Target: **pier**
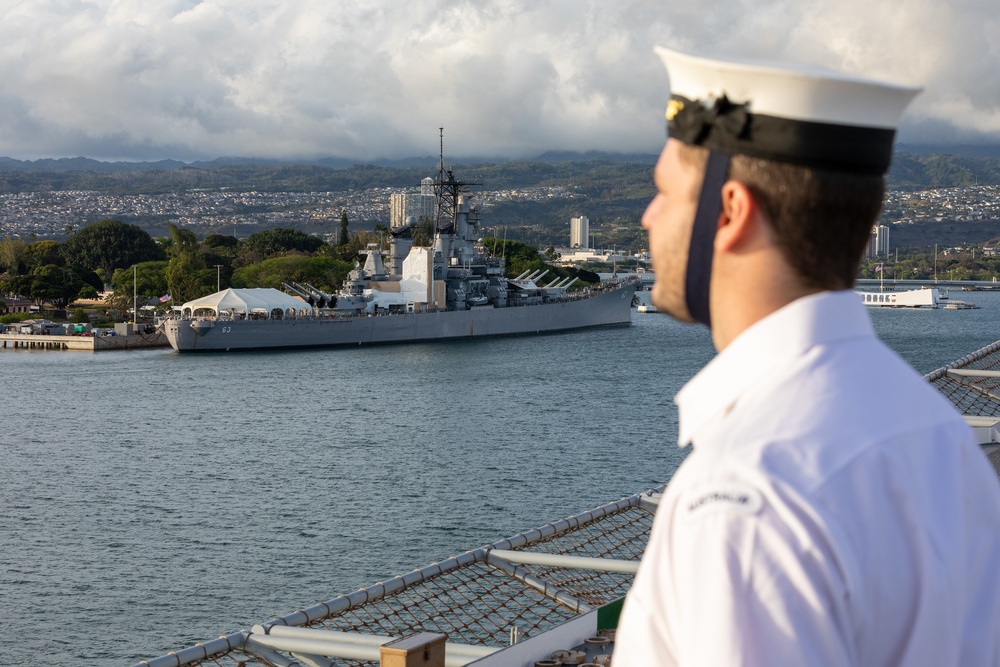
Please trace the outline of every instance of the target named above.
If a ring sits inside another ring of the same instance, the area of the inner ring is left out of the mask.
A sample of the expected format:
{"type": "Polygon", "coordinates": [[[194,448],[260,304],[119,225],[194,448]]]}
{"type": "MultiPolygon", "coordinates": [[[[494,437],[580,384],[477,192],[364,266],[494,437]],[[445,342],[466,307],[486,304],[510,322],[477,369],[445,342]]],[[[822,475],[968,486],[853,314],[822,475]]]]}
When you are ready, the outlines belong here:
{"type": "Polygon", "coordinates": [[[167,339],[160,331],[151,334],[142,334],[86,336],[34,334],[0,334],[0,349],[45,350],[95,351],[134,349],[169,346],[167,339]]]}

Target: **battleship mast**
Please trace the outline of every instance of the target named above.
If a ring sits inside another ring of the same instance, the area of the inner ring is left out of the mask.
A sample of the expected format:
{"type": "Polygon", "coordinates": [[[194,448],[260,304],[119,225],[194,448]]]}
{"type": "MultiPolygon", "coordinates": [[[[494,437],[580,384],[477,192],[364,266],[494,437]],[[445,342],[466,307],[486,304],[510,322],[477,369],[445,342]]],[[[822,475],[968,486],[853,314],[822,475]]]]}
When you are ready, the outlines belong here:
{"type": "Polygon", "coordinates": [[[455,233],[457,229],[457,218],[459,210],[459,199],[461,195],[472,193],[468,186],[480,184],[456,180],[451,170],[445,170],[443,159],[443,127],[439,127],[440,150],[439,169],[438,178],[434,185],[437,202],[437,211],[435,227],[436,231],[441,232],[455,233]]]}

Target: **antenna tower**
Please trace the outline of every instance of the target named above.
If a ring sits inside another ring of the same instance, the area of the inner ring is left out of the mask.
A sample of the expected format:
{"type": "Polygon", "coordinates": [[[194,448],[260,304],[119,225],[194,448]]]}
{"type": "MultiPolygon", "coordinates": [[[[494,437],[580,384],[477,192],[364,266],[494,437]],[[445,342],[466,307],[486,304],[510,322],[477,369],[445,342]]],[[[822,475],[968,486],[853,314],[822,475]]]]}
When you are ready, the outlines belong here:
{"type": "Polygon", "coordinates": [[[440,148],[439,175],[434,185],[437,202],[436,231],[443,232],[455,232],[458,213],[459,196],[472,193],[468,186],[480,184],[456,180],[451,170],[445,170],[443,160],[443,127],[439,128],[440,148]]]}

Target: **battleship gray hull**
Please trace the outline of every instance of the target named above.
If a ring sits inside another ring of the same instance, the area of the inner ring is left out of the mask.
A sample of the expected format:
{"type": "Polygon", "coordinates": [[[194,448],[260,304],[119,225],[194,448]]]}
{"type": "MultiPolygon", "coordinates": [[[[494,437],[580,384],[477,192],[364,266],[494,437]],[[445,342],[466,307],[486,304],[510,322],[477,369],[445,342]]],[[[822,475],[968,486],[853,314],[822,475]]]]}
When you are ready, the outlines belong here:
{"type": "Polygon", "coordinates": [[[590,296],[536,305],[501,308],[486,306],[467,310],[383,315],[293,319],[239,319],[233,320],[171,319],[163,322],[163,330],[172,347],[179,352],[252,350],[392,344],[547,333],[594,327],[627,325],[631,323],[631,301],[636,287],[634,283],[600,291],[590,296]]]}

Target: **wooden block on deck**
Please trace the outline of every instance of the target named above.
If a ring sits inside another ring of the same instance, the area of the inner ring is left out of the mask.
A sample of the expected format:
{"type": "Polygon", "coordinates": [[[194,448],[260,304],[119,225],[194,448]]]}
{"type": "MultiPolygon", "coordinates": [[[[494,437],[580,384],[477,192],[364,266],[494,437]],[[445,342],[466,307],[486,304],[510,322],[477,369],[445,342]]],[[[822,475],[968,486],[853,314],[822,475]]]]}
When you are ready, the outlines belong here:
{"type": "Polygon", "coordinates": [[[426,632],[422,632],[417,634],[401,638],[382,645],[380,649],[380,667],[444,667],[445,661],[445,647],[446,635],[426,632]]]}

